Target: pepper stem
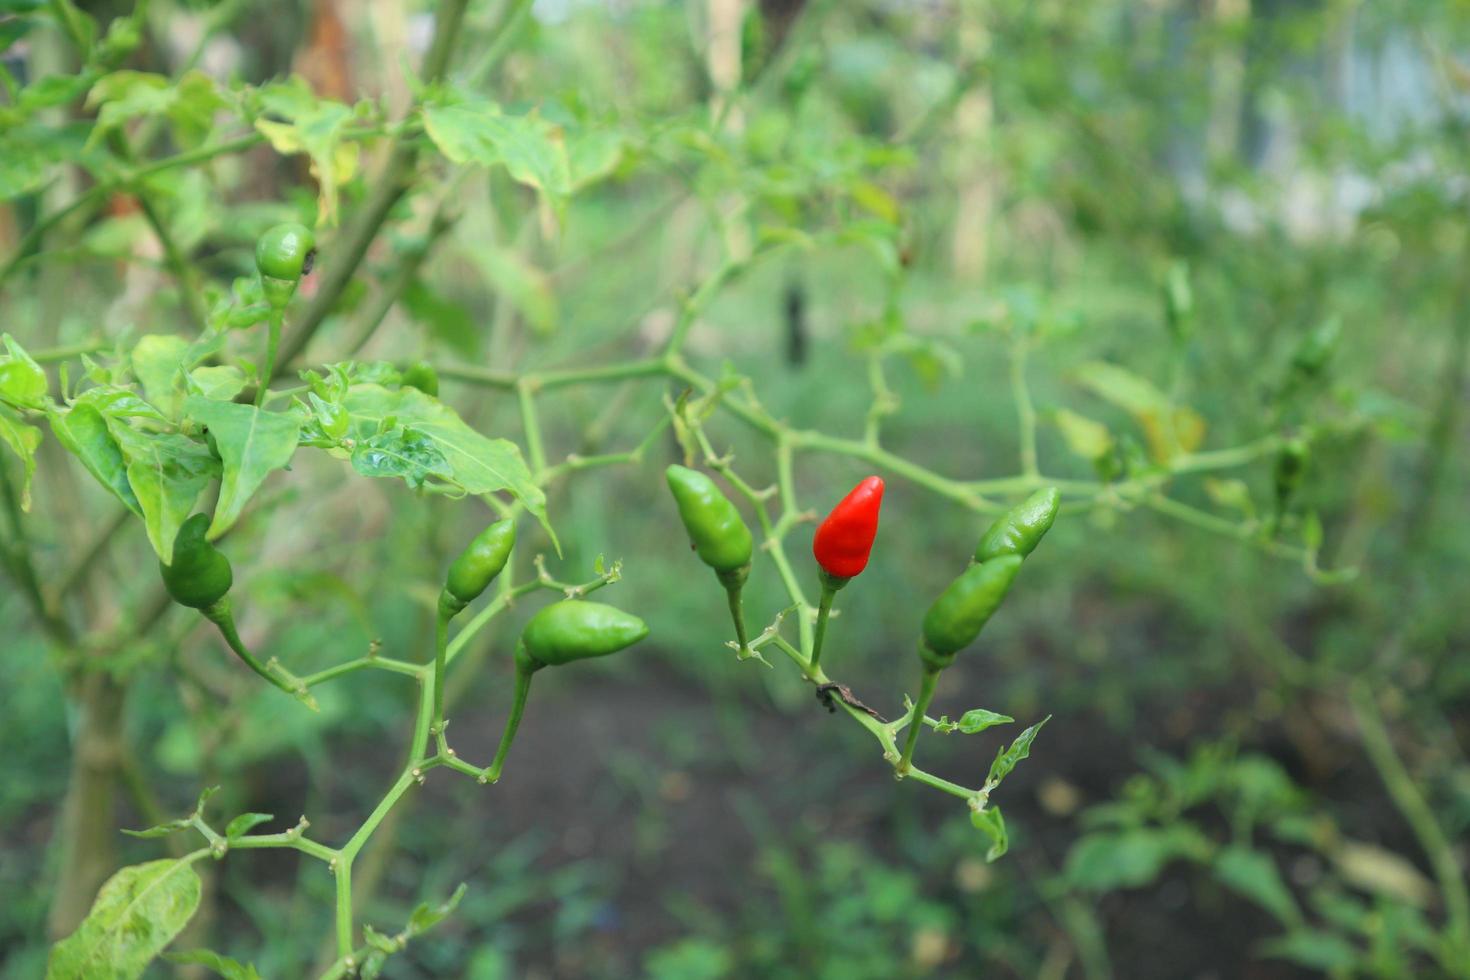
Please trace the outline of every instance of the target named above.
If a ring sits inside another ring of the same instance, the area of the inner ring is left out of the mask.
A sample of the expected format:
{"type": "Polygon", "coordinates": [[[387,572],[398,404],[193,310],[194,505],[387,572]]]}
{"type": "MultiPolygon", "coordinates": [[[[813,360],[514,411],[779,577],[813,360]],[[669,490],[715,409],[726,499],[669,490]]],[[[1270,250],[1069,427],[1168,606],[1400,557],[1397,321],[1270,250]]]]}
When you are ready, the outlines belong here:
{"type": "Polygon", "coordinates": [[[447,635],[449,620],[463,607],[455,608],[447,591],[441,595],[436,615],[434,671],[432,680],[433,690],[433,712],[431,728],[435,735],[440,755],[446,754],[447,746],[445,735],[444,710],[445,704],[445,679],[447,655],[447,635]]]}
{"type": "Polygon", "coordinates": [[[505,761],[521,720],[529,692],[533,671],[524,667],[518,662],[516,668],[514,699],[497,752],[485,775],[487,781],[493,783],[498,781],[505,761]]]}
{"type": "Polygon", "coordinates": [[[743,615],[742,586],[735,586],[726,588],[729,607],[739,647],[739,656],[742,660],[748,656],[748,639],[743,615]]]}
{"type": "Polygon", "coordinates": [[[935,693],[939,670],[926,667],[922,680],[919,698],[913,709],[903,753],[897,769],[901,776],[909,770],[916,743],[923,724],[924,717],[935,693]]]}
{"type": "Polygon", "coordinates": [[[215,625],[231,650],[251,669],[274,686],[300,700],[313,710],[317,710],[317,704],[303,683],[278,663],[263,664],[253,654],[244,643],[237,630],[228,599],[224,598],[199,611],[215,625]]]}
{"type": "Polygon", "coordinates": [[[832,575],[824,570],[820,574],[822,589],[819,604],[812,651],[807,672],[809,676],[814,676],[818,669],[826,630],[832,606],[836,593],[847,584],[850,579],[832,575]]]}
{"type": "Polygon", "coordinates": [[[272,304],[272,310],[268,320],[266,356],[260,371],[260,376],[256,392],[255,403],[257,409],[263,405],[274,368],[283,329],[284,315],[282,309],[272,304]]]}

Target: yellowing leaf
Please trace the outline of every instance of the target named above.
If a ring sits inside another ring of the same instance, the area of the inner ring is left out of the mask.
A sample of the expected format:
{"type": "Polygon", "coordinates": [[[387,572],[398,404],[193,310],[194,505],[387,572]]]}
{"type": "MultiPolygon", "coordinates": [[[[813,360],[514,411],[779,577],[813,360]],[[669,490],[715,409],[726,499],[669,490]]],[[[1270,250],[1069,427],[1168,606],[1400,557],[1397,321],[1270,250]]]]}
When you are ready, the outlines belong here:
{"type": "Polygon", "coordinates": [[[1096,421],[1066,409],[1058,409],[1053,416],[1053,420],[1060,431],[1071,452],[1089,461],[1097,459],[1109,451],[1113,445],[1113,437],[1105,426],[1096,421]]]}
{"type": "Polygon", "coordinates": [[[141,975],[151,961],[175,938],[193,916],[199,904],[202,883],[190,864],[183,860],[163,859],[121,869],[103,884],[89,914],[73,934],[53,946],[47,964],[46,980],[131,980],[141,975]]]}
{"type": "Polygon", "coordinates": [[[1360,889],[1407,902],[1418,907],[1425,907],[1434,899],[1435,887],[1419,870],[1398,854],[1372,844],[1348,841],[1335,850],[1332,857],[1344,879],[1360,889]]]}
{"type": "Polygon", "coordinates": [[[1151,382],[1123,368],[1103,362],[1090,362],[1078,368],[1077,379],[1082,385],[1110,403],[1128,412],[1143,430],[1151,457],[1158,462],[1166,462],[1182,452],[1191,452],[1202,444],[1206,429],[1205,421],[1195,412],[1186,406],[1175,407],[1169,398],[1151,382]]]}

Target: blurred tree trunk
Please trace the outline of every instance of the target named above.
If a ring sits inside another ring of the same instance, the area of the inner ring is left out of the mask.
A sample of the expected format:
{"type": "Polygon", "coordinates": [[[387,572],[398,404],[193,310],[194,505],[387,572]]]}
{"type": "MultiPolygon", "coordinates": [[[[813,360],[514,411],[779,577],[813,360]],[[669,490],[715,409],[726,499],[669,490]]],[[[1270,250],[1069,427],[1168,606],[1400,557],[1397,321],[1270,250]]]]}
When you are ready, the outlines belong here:
{"type": "Polygon", "coordinates": [[[338,9],[338,0],[315,0],[307,33],[306,44],[299,48],[293,58],[293,70],[304,77],[318,96],[348,103],[353,102],[358,92],[353,86],[350,55],[351,38],[338,9]]]}
{"type": "MultiPolygon", "coordinates": [[[[955,145],[958,149],[957,165],[963,167],[972,160],[973,171],[957,175],[961,183],[951,237],[951,261],[956,276],[970,281],[983,278],[988,262],[990,234],[997,190],[997,182],[992,151],[993,101],[989,83],[982,81],[962,97],[956,108],[954,117],[955,145]]],[[[959,62],[964,65],[980,58],[990,43],[989,32],[979,12],[967,6],[959,31],[959,62]]]]}
{"type": "Polygon", "coordinates": [[[741,52],[743,0],[707,0],[707,38],[705,52],[706,70],[715,94],[712,108],[717,116],[725,111],[731,113],[727,123],[738,128],[738,122],[735,118],[738,111],[728,106],[741,82],[741,52]]]}
{"type": "MultiPolygon", "coordinates": [[[[377,57],[385,64],[405,64],[412,63],[409,41],[407,12],[403,0],[375,0],[369,8],[377,57]]],[[[412,94],[408,87],[406,74],[399,72],[382,72],[378,77],[390,116],[401,116],[408,111],[412,101],[412,94]]]]}
{"type": "MultiPolygon", "coordinates": [[[[711,117],[722,121],[723,128],[732,133],[741,133],[744,128],[744,115],[736,101],[742,78],[742,24],[744,0],[706,0],[707,34],[705,53],[706,71],[712,86],[711,117]]],[[[747,224],[740,220],[723,220],[721,230],[727,253],[733,255],[749,254],[752,244],[747,224]]],[[[733,192],[721,196],[718,209],[725,218],[737,218],[749,203],[742,194],[733,192]]]]}
{"type": "Polygon", "coordinates": [[[54,837],[62,851],[58,880],[48,919],[48,932],[54,940],[72,932],[86,915],[100,886],[116,867],[116,829],[114,804],[121,754],[123,690],[104,670],[88,673],[78,687],[74,707],[77,715],[76,734],[67,791],[54,837]]]}
{"type": "Polygon", "coordinates": [[[1208,7],[1209,24],[1207,29],[1215,47],[1210,67],[1209,116],[1206,131],[1206,160],[1231,159],[1239,152],[1245,81],[1245,25],[1251,14],[1250,0],[1210,0],[1208,7]]]}

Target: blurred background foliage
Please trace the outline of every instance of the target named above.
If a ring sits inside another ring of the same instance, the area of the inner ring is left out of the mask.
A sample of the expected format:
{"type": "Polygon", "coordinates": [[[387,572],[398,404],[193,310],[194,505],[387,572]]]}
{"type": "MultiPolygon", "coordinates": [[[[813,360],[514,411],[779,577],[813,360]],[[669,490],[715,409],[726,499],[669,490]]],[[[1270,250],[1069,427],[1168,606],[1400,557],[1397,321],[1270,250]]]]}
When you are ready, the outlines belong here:
{"type": "MultiPolygon", "coordinates": [[[[827,716],[797,677],[730,657],[720,593],[685,560],[658,474],[676,448],[555,486],[549,509],[566,550],[550,566],[561,579],[584,579],[599,554],[625,562],[615,601],[646,616],[656,638],[636,655],[548,679],[536,694],[507,776],[494,791],[434,777],[368,854],[366,918],[392,926],[417,902],[471,884],[454,917],[393,962],[393,977],[766,977],[1470,975],[1464,880],[1470,825],[1470,679],[1463,574],[1470,556],[1464,416],[1470,246],[1466,191],[1470,8],[1458,0],[959,0],[542,1],[472,4],[454,83],[515,110],[618,134],[606,180],[565,200],[530,192],[502,170],[462,173],[425,161],[364,269],[308,348],[307,362],[341,358],[363,313],[406,268],[400,297],[358,356],[511,370],[639,357],[669,332],[676,300],[722,252],[773,237],[793,242],[721,293],[690,335],[689,359],[749,375],[764,406],[800,427],[856,437],[874,401],[867,374],[874,350],[888,358],[887,448],[958,478],[1009,475],[1019,455],[1011,360],[1023,348],[1044,473],[1091,480],[1097,455],[1148,460],[1156,436],[1092,365],[1119,364],[1190,412],[1177,426],[1205,450],[1307,432],[1313,457],[1282,534],[1323,538],[1320,566],[1359,574],[1321,583],[1261,543],[1273,496],[1270,462],[1179,480],[1170,492],[1214,524],[1107,497],[1067,509],[1010,602],[934,708],[954,715],[979,703],[1026,721],[1055,716],[1003,793],[1013,853],[993,866],[961,807],[893,782],[860,735],[827,716]],[[1170,321],[1165,292],[1185,283],[1193,313],[1170,321]]],[[[229,808],[309,816],[325,837],[350,830],[392,775],[411,692],[360,674],[323,693],[319,718],[226,669],[208,632],[176,614],[94,668],[124,683],[107,825],[144,826],[220,782],[229,808]]],[[[485,512],[302,464],[230,541],[256,644],[307,670],[356,655],[374,640],[412,660],[424,655],[439,569],[485,512]]],[[[131,67],[174,75],[189,58],[221,82],[299,75],[321,98],[407,109],[430,14],[415,0],[155,0],[131,67]]],[[[7,588],[0,721],[0,972],[39,975],[64,860],[57,830],[74,760],[55,647],[7,588]]],[[[186,319],[137,210],[122,196],[70,226],[5,286],[4,325],[31,349],[182,328],[186,319]]],[[[913,684],[916,621],[983,520],[891,477],[874,565],[842,598],[828,658],[857,692],[900,692],[913,684]]],[[[155,189],[203,275],[224,280],[247,269],[252,236],[271,221],[316,213],[318,192],[303,160],[259,149],[161,179],[155,189]]],[[[327,934],[331,884],[293,854],[260,852],[218,866],[195,938],[275,976],[293,976],[327,934]]],[[[646,382],[566,390],[542,407],[551,457],[630,447],[660,420],[662,391],[646,382]]],[[[84,552],[102,509],[53,446],[43,452],[29,521],[45,567],[60,572],[84,552]]],[[[506,702],[516,613],[452,678],[456,747],[488,758],[506,702]]],[[[94,621],[116,621],[149,557],[139,529],[129,527],[75,600],[94,621]]],[[[59,165],[0,210],[0,240],[12,254],[30,225],[86,179],[59,165]]],[[[446,369],[443,395],[480,431],[521,438],[515,396],[457,382],[446,369]]],[[[55,30],[8,39],[4,68],[21,81],[71,71],[55,30]]],[[[931,768],[959,779],[987,763],[1001,734],[929,739],[931,768]]],[[[796,474],[809,506],[836,499],[868,469],[836,456],[796,474]]],[[[731,425],[713,433],[755,484],[775,479],[765,447],[731,425]]],[[[339,189],[348,217],[373,188],[369,153],[339,189]]],[[[103,865],[148,859],[157,846],[113,836],[103,865]]],[[[750,600],[769,616],[782,598],[758,565],[750,600]]],[[[119,4],[80,4],[105,24],[119,4]]]]}

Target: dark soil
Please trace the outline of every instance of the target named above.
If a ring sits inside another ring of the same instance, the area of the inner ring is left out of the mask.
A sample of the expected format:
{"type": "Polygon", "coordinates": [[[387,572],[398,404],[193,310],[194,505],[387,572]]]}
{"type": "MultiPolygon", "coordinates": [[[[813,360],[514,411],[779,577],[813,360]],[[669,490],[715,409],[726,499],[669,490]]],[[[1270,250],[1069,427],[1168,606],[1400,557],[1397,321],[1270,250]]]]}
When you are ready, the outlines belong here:
{"type": "MultiPolygon", "coordinates": [[[[545,684],[537,691],[500,785],[485,789],[446,771],[435,771],[414,799],[396,839],[400,852],[381,892],[411,901],[427,864],[450,868],[477,889],[495,888],[497,853],[530,840],[540,847],[520,879],[530,887],[500,920],[457,915],[440,928],[465,948],[486,944],[514,947],[515,976],[579,978],[637,976],[646,952],[699,930],[695,922],[715,923],[720,941],[738,943],[752,905],[776,906],[779,894],[760,866],[764,842],[776,835],[806,848],[819,838],[857,841],[874,859],[909,867],[913,861],[896,842],[955,818],[956,800],[918,786],[896,784],[867,735],[813,699],[809,709],[788,713],[751,698],[738,705],[742,749],[734,752],[706,688],[652,666],[634,678],[605,674],[545,684]],[[567,912],[565,898],[547,892],[580,868],[592,869],[585,885],[589,908],[576,928],[556,921],[567,912]]],[[[1013,925],[1038,949],[1065,934],[1037,895],[1079,832],[1074,813],[1059,815],[1040,804],[1043,778],[1075,786],[1082,806],[1110,798],[1137,767],[1142,744],[1179,755],[1201,732],[1219,732],[1221,719],[1254,697],[1245,684],[1191,696],[1190,702],[1140,714],[1151,730],[1123,735],[1087,712],[1059,713],[998,795],[1012,830],[1014,852],[997,866],[1026,900],[1013,925]]],[[[1105,895],[1095,908],[1115,977],[1288,979],[1313,974],[1256,955],[1261,942],[1280,933],[1275,923],[1255,907],[1198,879],[1189,868],[1174,868],[1148,887],[1105,895]]],[[[1272,755],[1311,788],[1360,813],[1366,824],[1354,829],[1408,855],[1418,854],[1379,797],[1374,774],[1318,729],[1305,756],[1294,725],[1267,725],[1254,748],[1272,755]]],[[[926,766],[964,782],[988,762],[1000,736],[930,738],[926,766]]],[[[467,760],[489,760],[498,738],[503,705],[455,711],[451,742],[467,760]]],[[[346,762],[350,785],[361,787],[362,800],[333,800],[333,811],[356,814],[393,775],[400,761],[361,744],[346,762]]],[[[959,948],[930,977],[1023,976],[1014,966],[959,948]]],[[[943,902],[954,887],[949,868],[921,867],[926,895],[943,902]]],[[[391,976],[436,975],[428,961],[411,966],[404,957],[391,976]]],[[[289,779],[276,786],[299,801],[289,779]]],[[[1084,975],[1075,961],[1065,975],[1084,975]]],[[[294,812],[284,799],[277,812],[294,812]]]]}

